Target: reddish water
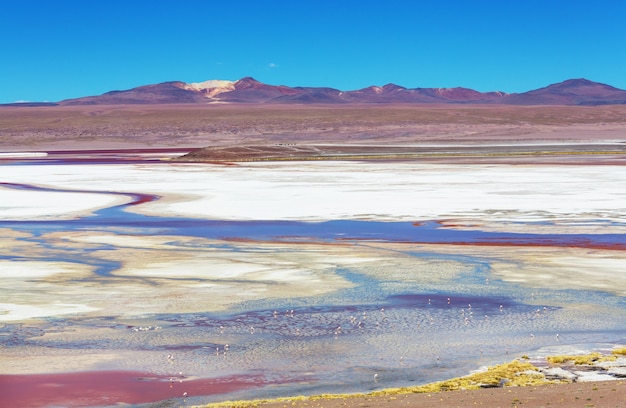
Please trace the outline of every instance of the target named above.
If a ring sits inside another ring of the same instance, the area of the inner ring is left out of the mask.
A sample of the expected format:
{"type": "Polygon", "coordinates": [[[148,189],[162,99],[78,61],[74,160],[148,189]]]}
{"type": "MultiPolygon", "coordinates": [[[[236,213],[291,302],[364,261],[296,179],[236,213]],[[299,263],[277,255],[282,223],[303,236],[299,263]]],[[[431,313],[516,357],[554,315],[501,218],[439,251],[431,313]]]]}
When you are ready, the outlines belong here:
{"type": "Polygon", "coordinates": [[[262,376],[231,376],[214,378],[189,380],[178,376],[153,375],[148,373],[119,371],[96,371],[71,373],[20,375],[0,375],[0,407],[48,407],[52,406],[81,407],[104,405],[112,405],[120,403],[137,404],[172,399],[184,399],[185,392],[188,397],[224,394],[244,389],[258,387],[277,382],[268,380],[262,376]]]}

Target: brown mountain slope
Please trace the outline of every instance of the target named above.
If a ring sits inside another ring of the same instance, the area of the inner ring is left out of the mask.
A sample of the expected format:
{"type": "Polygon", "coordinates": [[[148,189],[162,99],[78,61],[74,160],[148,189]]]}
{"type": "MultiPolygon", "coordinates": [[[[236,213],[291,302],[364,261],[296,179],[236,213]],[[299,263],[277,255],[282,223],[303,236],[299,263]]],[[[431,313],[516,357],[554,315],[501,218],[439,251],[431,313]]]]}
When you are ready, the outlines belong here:
{"type": "Polygon", "coordinates": [[[121,91],[113,91],[97,96],[92,96],[66,100],[59,103],[62,105],[102,105],[131,104],[158,104],[181,103],[199,103],[206,102],[206,98],[200,93],[182,88],[183,82],[174,81],[150,85],[143,86],[121,91]]]}
{"type": "Polygon", "coordinates": [[[565,81],[532,91],[505,97],[502,102],[507,104],[526,105],[593,105],[616,104],[626,104],[626,91],[604,84],[598,83],[584,79],[571,79],[565,81]]]}

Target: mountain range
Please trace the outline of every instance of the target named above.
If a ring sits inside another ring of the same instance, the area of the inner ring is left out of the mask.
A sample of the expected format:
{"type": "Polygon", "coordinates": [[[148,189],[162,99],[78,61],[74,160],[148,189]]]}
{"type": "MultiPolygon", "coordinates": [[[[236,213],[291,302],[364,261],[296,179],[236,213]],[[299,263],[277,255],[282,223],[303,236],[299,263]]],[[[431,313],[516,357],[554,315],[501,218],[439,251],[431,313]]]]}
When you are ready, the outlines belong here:
{"type": "Polygon", "coordinates": [[[128,90],[112,91],[96,96],[90,96],[60,101],[55,105],[175,104],[183,103],[192,104],[223,103],[236,104],[240,103],[255,104],[334,104],[357,103],[414,103],[427,104],[432,103],[481,104],[536,105],[591,105],[626,104],[626,91],[604,84],[584,79],[572,79],[538,89],[522,93],[482,92],[460,87],[450,88],[407,88],[393,84],[381,86],[372,86],[358,90],[346,91],[325,87],[292,87],[280,85],[267,85],[248,76],[236,81],[212,80],[196,83],[189,83],[174,81],[136,87],[128,90]]]}

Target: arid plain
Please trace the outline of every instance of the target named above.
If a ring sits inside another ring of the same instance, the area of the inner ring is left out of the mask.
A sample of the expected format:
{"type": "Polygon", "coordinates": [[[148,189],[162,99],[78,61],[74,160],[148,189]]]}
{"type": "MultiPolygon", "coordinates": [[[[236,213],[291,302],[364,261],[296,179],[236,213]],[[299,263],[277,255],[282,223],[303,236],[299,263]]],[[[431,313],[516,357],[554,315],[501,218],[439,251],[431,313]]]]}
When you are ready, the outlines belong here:
{"type": "Polygon", "coordinates": [[[150,147],[202,147],[214,145],[279,143],[388,144],[506,142],[547,142],[623,140],[626,110],[624,105],[585,107],[570,106],[442,105],[263,105],[179,105],[107,105],[21,108],[8,106],[0,108],[0,148],[5,150],[42,149],[54,150],[99,148],[150,147]]]}
{"type": "MultiPolygon", "coordinates": [[[[26,406],[106,406],[120,403],[180,406],[227,400],[269,398],[306,394],[367,392],[446,379],[526,355],[541,365],[548,354],[608,351],[626,341],[626,106],[569,107],[440,105],[326,106],[137,105],[129,106],[0,107],[0,153],[47,152],[47,157],[0,157],[0,272],[4,283],[0,291],[0,374],[5,402],[26,406]]],[[[625,388],[622,380],[602,389],[614,407],[624,402],[612,390],[625,388]]]]}

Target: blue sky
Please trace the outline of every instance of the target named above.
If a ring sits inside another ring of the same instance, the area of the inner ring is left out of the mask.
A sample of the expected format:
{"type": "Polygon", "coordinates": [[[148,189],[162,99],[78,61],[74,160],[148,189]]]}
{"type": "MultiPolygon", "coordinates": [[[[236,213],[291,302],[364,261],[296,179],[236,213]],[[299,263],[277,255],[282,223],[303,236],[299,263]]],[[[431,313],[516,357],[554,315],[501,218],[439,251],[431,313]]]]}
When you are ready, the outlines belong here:
{"type": "Polygon", "coordinates": [[[0,0],[0,103],[19,101],[54,101],[172,80],[198,82],[210,79],[239,79],[248,75],[268,84],[296,86],[327,86],[347,90],[392,83],[408,87],[467,87],[482,91],[524,92],[568,79],[582,77],[626,89],[626,1],[618,0],[473,0],[426,0],[344,1],[269,0],[263,1],[223,0],[0,0]]]}

